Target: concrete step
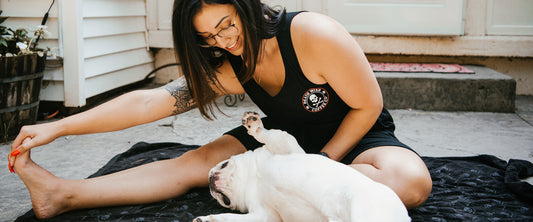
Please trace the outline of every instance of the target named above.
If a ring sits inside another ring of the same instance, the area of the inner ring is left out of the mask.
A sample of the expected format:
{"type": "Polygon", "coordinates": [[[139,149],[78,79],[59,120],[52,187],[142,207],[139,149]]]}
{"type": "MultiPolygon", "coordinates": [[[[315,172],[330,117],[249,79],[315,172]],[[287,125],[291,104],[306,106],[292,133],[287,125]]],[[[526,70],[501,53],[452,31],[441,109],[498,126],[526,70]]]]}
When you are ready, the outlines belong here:
{"type": "Polygon", "coordinates": [[[384,100],[384,105],[389,109],[411,109],[431,111],[465,111],[488,112],[515,112],[516,82],[513,78],[485,67],[479,66],[471,66],[465,65],[465,67],[476,72],[473,74],[428,73],[383,72],[374,72],[377,78],[381,88],[384,100]]]}

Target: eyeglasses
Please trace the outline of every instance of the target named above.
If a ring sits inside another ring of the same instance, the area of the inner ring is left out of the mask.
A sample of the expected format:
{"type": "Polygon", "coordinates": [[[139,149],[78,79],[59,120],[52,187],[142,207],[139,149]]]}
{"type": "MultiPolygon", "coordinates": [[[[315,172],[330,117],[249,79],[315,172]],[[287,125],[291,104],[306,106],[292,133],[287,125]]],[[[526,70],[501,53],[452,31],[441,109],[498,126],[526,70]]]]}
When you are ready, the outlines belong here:
{"type": "Polygon", "coordinates": [[[216,34],[209,37],[205,37],[199,36],[199,46],[204,47],[212,47],[216,46],[217,42],[217,41],[216,37],[225,38],[230,38],[235,36],[239,34],[239,29],[235,26],[236,24],[237,13],[234,18],[233,23],[222,29],[216,34]]]}

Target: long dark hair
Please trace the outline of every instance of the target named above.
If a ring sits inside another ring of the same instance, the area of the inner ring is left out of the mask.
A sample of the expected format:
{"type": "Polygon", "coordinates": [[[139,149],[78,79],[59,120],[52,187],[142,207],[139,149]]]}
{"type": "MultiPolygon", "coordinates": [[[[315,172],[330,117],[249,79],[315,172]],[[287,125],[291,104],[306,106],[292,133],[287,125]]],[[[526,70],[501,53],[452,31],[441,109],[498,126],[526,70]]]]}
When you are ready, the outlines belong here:
{"type": "Polygon", "coordinates": [[[194,15],[199,12],[203,4],[230,4],[234,6],[242,24],[242,28],[241,32],[244,34],[245,42],[242,56],[243,62],[240,73],[236,73],[241,83],[248,81],[254,73],[259,53],[262,47],[262,40],[272,38],[279,32],[279,28],[281,21],[284,17],[285,13],[284,9],[276,10],[260,2],[260,0],[175,0],[173,9],[172,24],[172,29],[174,45],[177,56],[182,66],[182,70],[192,96],[199,108],[200,112],[205,118],[210,119],[214,114],[213,104],[216,107],[214,100],[216,96],[210,85],[212,85],[224,91],[217,78],[218,69],[222,64],[225,59],[232,55],[228,52],[217,47],[205,48],[198,45],[198,36],[193,23],[194,15]]]}

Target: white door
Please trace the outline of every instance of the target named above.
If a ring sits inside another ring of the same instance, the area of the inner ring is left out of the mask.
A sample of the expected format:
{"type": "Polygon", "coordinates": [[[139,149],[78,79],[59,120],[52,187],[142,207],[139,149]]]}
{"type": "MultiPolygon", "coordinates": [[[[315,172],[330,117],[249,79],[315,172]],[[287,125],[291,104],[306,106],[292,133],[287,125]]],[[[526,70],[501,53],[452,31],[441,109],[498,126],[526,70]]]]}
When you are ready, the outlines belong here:
{"type": "Polygon", "coordinates": [[[337,20],[345,26],[349,32],[359,34],[375,34],[398,35],[463,35],[463,22],[464,0],[327,0],[326,9],[326,13],[337,20]]]}
{"type": "Polygon", "coordinates": [[[279,6],[281,6],[287,9],[287,11],[294,11],[301,10],[301,1],[299,0],[262,0],[260,1],[272,7],[279,6]]]}
{"type": "Polygon", "coordinates": [[[492,35],[533,35],[533,1],[529,0],[489,0],[487,10],[487,34],[492,35]]]}

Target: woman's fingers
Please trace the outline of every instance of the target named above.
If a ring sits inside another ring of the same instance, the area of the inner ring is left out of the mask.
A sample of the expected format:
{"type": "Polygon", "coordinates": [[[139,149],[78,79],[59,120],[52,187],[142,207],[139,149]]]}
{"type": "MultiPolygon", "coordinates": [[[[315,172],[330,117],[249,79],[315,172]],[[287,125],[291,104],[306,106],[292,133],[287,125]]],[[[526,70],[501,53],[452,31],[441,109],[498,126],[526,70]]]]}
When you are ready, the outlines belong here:
{"type": "Polygon", "coordinates": [[[46,123],[34,125],[23,126],[15,139],[11,145],[11,149],[8,155],[8,159],[9,163],[8,167],[11,173],[12,171],[14,165],[18,155],[25,154],[33,148],[39,146],[49,143],[59,136],[58,133],[58,128],[54,121],[49,123],[46,123]]]}
{"type": "Polygon", "coordinates": [[[21,144],[16,147],[17,148],[13,150],[13,148],[15,144],[15,141],[12,146],[12,150],[10,154],[8,155],[8,159],[9,163],[8,164],[8,168],[11,173],[15,173],[13,167],[15,163],[16,157],[22,153],[22,152],[26,152],[28,150],[32,147],[31,144],[33,143],[32,138],[28,136],[29,137],[24,137],[21,144]]]}
{"type": "Polygon", "coordinates": [[[25,137],[21,145],[19,145],[16,149],[12,151],[11,156],[15,156],[15,157],[21,153],[26,151],[33,147],[33,145],[34,141],[32,137],[28,136],[29,137],[25,137]]]}

